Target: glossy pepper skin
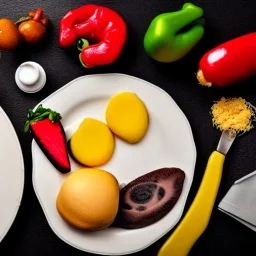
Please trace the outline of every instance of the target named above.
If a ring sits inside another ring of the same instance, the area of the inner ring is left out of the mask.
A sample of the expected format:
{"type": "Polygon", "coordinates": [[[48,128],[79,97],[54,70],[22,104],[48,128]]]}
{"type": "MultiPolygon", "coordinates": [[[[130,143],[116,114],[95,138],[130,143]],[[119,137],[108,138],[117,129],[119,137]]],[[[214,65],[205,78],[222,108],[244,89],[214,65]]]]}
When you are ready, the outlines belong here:
{"type": "Polygon", "coordinates": [[[256,74],[256,31],[236,38],[228,41],[212,49],[203,55],[200,61],[199,65],[199,69],[197,73],[197,78],[200,84],[209,87],[213,84],[220,87],[225,86],[231,85],[241,81],[251,76],[256,74]]]}
{"type": "Polygon", "coordinates": [[[176,61],[182,58],[189,53],[196,44],[200,41],[203,36],[204,32],[204,27],[201,23],[203,14],[203,10],[199,7],[194,5],[191,3],[185,3],[181,10],[174,12],[170,12],[161,14],[155,17],[148,28],[144,38],[144,48],[148,55],[157,61],[167,63],[176,61]],[[186,31],[181,30],[188,25],[192,25],[190,29],[186,31]]]}
{"type": "Polygon", "coordinates": [[[80,54],[80,60],[85,67],[93,67],[99,65],[106,65],[115,61],[119,56],[126,41],[127,35],[127,30],[126,23],[118,13],[113,10],[106,7],[91,4],[87,4],[77,9],[70,11],[62,18],[60,25],[60,29],[59,42],[61,47],[70,47],[74,45],[78,39],[82,38],[88,40],[92,45],[83,48],[80,54]]]}

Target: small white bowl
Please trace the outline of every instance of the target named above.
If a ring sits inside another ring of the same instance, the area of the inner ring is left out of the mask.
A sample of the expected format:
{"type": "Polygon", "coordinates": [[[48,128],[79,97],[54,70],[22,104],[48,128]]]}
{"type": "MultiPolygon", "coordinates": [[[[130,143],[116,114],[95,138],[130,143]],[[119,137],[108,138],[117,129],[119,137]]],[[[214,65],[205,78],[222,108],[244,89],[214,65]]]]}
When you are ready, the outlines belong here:
{"type": "Polygon", "coordinates": [[[41,90],[44,86],[46,82],[46,74],[42,66],[35,62],[29,61],[21,64],[16,71],[15,76],[15,80],[18,87],[23,91],[27,93],[35,93],[41,90]]]}

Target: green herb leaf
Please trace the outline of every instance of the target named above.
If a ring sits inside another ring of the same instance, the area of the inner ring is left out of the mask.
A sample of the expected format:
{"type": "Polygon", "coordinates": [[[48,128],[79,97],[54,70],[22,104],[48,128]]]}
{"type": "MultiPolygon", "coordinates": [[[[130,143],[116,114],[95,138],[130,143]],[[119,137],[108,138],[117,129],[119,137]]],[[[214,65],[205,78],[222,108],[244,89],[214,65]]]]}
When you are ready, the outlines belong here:
{"type": "Polygon", "coordinates": [[[27,120],[24,126],[24,131],[25,133],[29,131],[29,126],[30,124],[29,120],[27,120]]]}
{"type": "Polygon", "coordinates": [[[61,116],[59,113],[48,108],[48,109],[42,107],[44,106],[40,105],[39,105],[35,111],[29,109],[27,119],[24,126],[24,131],[25,133],[29,131],[29,128],[31,124],[42,120],[48,118],[53,122],[55,122],[61,120],[62,117],[61,116]]]}
{"type": "Polygon", "coordinates": [[[21,23],[25,21],[33,19],[29,16],[25,16],[27,17],[22,17],[14,23],[16,24],[14,25],[19,25],[21,23]]]}

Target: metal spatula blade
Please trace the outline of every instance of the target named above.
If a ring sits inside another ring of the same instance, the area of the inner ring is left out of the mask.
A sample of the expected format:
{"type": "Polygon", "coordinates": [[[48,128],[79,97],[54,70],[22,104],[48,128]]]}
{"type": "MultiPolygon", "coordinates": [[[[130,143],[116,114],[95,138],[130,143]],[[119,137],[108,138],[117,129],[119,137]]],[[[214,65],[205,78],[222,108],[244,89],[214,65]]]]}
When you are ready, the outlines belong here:
{"type": "Polygon", "coordinates": [[[235,135],[231,135],[229,131],[223,131],[217,147],[217,151],[225,155],[227,154],[230,148],[231,147],[236,136],[235,135]]]}

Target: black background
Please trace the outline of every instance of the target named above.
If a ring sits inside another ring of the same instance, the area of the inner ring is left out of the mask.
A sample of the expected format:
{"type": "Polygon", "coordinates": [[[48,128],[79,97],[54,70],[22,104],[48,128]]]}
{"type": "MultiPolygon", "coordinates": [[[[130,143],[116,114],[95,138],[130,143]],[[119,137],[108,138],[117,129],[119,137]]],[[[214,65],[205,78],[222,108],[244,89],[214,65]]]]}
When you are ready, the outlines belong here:
{"type": "MultiPolygon", "coordinates": [[[[206,19],[205,33],[203,39],[192,52],[180,61],[169,64],[156,63],[146,55],[143,46],[143,38],[148,26],[153,18],[160,13],[176,11],[181,8],[184,1],[160,0],[101,0],[90,1],[74,0],[36,0],[30,1],[26,0],[6,1],[0,0],[0,17],[6,17],[16,20],[22,16],[26,16],[29,10],[34,10],[38,7],[42,7],[50,20],[47,36],[40,44],[32,46],[22,45],[14,52],[3,52],[0,61],[0,104],[11,119],[19,138],[23,152],[25,164],[25,184],[23,197],[20,209],[12,226],[0,245],[0,255],[92,255],[73,248],[60,240],[53,232],[49,226],[33,190],[32,183],[31,137],[23,133],[23,127],[28,109],[33,107],[47,96],[70,81],[80,76],[95,73],[122,73],[131,75],[141,78],[159,86],[168,92],[186,115],[191,125],[197,149],[197,159],[194,178],[184,212],[187,210],[193,199],[200,183],[209,155],[216,147],[221,133],[213,129],[209,112],[212,102],[223,96],[241,96],[256,106],[255,90],[256,76],[236,85],[224,88],[203,88],[198,84],[195,76],[200,58],[205,52],[221,43],[238,36],[254,31],[256,27],[256,1],[242,0],[192,1],[204,9],[204,15],[206,19]],[[85,69],[80,66],[77,56],[72,50],[64,50],[59,47],[58,43],[59,21],[70,10],[87,3],[93,3],[105,5],[119,12],[126,21],[128,28],[128,39],[120,58],[112,65],[90,69],[85,69]],[[47,83],[43,90],[35,94],[27,94],[18,89],[15,83],[14,76],[17,67],[23,62],[29,60],[37,62],[43,66],[47,74],[47,83]]],[[[255,170],[256,162],[256,145],[255,140],[256,130],[236,140],[228,154],[225,162],[223,176],[216,202],[208,228],[191,250],[190,255],[255,255],[256,234],[251,230],[218,210],[217,206],[235,180],[255,170]]],[[[146,249],[133,255],[157,255],[158,251],[171,232],[146,249]]]]}

